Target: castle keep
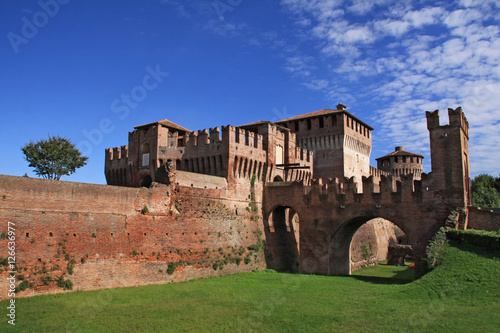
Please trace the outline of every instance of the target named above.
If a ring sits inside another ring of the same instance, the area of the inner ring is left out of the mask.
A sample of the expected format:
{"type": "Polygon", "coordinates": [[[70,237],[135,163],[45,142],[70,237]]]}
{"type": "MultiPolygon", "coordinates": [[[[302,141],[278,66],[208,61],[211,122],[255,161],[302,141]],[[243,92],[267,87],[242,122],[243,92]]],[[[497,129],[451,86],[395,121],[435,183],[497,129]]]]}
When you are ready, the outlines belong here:
{"type": "MultiPolygon", "coordinates": [[[[166,120],[138,126],[129,134],[128,145],[105,150],[105,174],[108,185],[96,185],[6,176],[0,176],[0,221],[4,227],[9,221],[16,224],[17,259],[18,273],[25,277],[29,287],[19,296],[60,291],[70,280],[74,289],[84,290],[180,281],[202,277],[248,271],[268,267],[285,271],[333,275],[349,275],[353,267],[355,234],[379,218],[389,220],[405,233],[407,243],[413,245],[417,275],[421,273],[421,260],[426,244],[446,221],[452,219],[462,228],[498,228],[498,216],[470,207],[468,144],[468,123],[461,109],[448,109],[449,125],[439,125],[439,111],[426,113],[430,140],[432,173],[422,173],[422,155],[410,153],[398,146],[394,152],[377,159],[377,168],[369,166],[373,128],[349,113],[340,103],[335,110],[322,110],[276,122],[261,121],[239,126],[226,126],[197,131],[192,131],[166,120]]],[[[1,289],[0,297],[5,297],[7,290],[1,289]]]]}

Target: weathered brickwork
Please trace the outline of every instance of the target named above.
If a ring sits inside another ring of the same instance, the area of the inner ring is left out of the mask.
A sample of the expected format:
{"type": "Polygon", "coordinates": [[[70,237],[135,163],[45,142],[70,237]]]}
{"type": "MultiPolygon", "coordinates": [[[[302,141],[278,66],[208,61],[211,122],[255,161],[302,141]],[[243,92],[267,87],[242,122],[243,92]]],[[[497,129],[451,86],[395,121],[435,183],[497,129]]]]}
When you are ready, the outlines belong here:
{"type": "Polygon", "coordinates": [[[468,220],[467,229],[474,229],[481,230],[496,231],[500,230],[500,209],[483,209],[475,207],[468,207],[468,220]]]}
{"type": "MultiPolygon", "coordinates": [[[[187,173],[180,173],[175,181],[190,186],[175,186],[157,185],[150,188],[129,188],[55,181],[6,176],[0,176],[0,190],[3,197],[0,208],[0,232],[6,232],[8,221],[15,223],[18,273],[23,275],[33,286],[19,295],[24,296],[42,292],[60,291],[56,281],[61,276],[72,281],[75,289],[83,290],[179,281],[195,278],[252,270],[265,267],[261,241],[262,229],[256,221],[261,207],[261,195],[254,196],[252,200],[228,200],[226,188],[214,188],[225,182],[224,178],[212,183],[212,188],[206,188],[212,179],[207,176],[184,177],[187,173]],[[172,274],[167,272],[172,263],[179,265],[172,274]],[[258,250],[249,250],[248,247],[257,245],[258,250]]],[[[247,190],[239,189],[249,195],[259,188],[247,182],[247,190]]],[[[1,298],[6,296],[6,285],[2,283],[1,298]]],[[[2,238],[2,248],[6,248],[7,240],[2,238]]],[[[2,276],[7,273],[2,266],[2,276]]]]}

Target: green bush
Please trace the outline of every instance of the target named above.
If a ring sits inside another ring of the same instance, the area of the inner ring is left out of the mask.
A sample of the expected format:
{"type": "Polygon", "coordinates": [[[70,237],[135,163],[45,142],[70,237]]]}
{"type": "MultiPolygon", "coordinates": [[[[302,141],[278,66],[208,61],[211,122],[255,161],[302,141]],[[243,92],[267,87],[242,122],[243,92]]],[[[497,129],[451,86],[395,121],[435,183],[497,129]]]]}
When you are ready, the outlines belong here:
{"type": "Polygon", "coordinates": [[[470,229],[468,230],[452,230],[448,231],[447,235],[448,239],[455,241],[468,243],[488,249],[493,250],[500,250],[500,231],[495,232],[491,231],[477,230],[470,229]]]}
{"type": "Polygon", "coordinates": [[[73,286],[73,283],[68,279],[69,280],[64,280],[64,276],[62,275],[57,281],[57,283],[59,287],[63,288],[63,290],[72,290],[73,286]]]}
{"type": "Polygon", "coordinates": [[[141,211],[141,215],[142,213],[143,215],[149,212],[149,210],[147,206],[146,205],[144,206],[143,207],[141,211]]]}
{"type": "Polygon", "coordinates": [[[431,271],[435,266],[439,264],[440,256],[440,250],[444,245],[447,238],[446,235],[446,229],[442,226],[426,248],[425,257],[423,260],[427,271],[431,271]]]}
{"type": "Polygon", "coordinates": [[[29,282],[26,280],[23,281],[15,288],[16,292],[23,291],[29,287],[29,282]]]}
{"type": "Polygon", "coordinates": [[[181,264],[179,263],[170,263],[168,266],[167,270],[167,274],[171,275],[175,272],[176,268],[181,264]]]}

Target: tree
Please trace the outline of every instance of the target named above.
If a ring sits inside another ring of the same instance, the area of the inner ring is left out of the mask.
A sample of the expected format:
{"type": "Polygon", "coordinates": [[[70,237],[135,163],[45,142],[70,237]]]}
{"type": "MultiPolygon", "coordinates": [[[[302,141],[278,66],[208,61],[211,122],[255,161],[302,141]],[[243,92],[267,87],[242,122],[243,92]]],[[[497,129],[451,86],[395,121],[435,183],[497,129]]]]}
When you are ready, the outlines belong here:
{"type": "Polygon", "coordinates": [[[81,153],[68,139],[54,136],[48,138],[48,140],[43,139],[35,143],[31,140],[29,144],[25,144],[21,149],[25,156],[25,158],[29,163],[29,167],[35,168],[35,173],[40,176],[46,179],[50,179],[59,180],[64,175],[69,175],[75,172],[76,168],[84,166],[88,157],[81,156],[81,153]]]}
{"type": "Polygon", "coordinates": [[[486,174],[480,174],[473,179],[471,183],[472,191],[472,201],[474,206],[486,207],[495,208],[500,207],[500,190],[498,189],[498,185],[500,182],[500,176],[496,178],[490,175],[486,174]]]}

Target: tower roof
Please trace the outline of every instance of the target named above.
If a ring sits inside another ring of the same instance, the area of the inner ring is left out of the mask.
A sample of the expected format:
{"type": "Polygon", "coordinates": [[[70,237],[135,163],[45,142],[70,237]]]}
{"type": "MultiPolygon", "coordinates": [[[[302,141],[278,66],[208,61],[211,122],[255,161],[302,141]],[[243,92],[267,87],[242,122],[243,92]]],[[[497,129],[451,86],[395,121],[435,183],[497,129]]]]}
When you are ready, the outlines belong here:
{"type": "Polygon", "coordinates": [[[167,119],[164,119],[159,121],[142,125],[136,126],[133,128],[138,129],[139,129],[152,126],[155,125],[161,125],[166,127],[170,129],[173,129],[177,131],[181,131],[190,133],[191,131],[183,127],[172,122],[167,119]]]}
{"type": "Polygon", "coordinates": [[[378,160],[379,160],[387,158],[393,156],[414,156],[424,158],[424,156],[419,154],[409,152],[404,150],[404,147],[400,146],[396,147],[394,152],[391,153],[375,159],[378,160]]]}
{"type": "Polygon", "coordinates": [[[373,130],[373,128],[355,116],[348,112],[344,109],[324,109],[320,110],[304,114],[292,117],[275,122],[277,123],[281,123],[290,121],[294,121],[304,119],[335,114],[344,113],[348,115],[355,120],[371,130],[373,130]]]}

